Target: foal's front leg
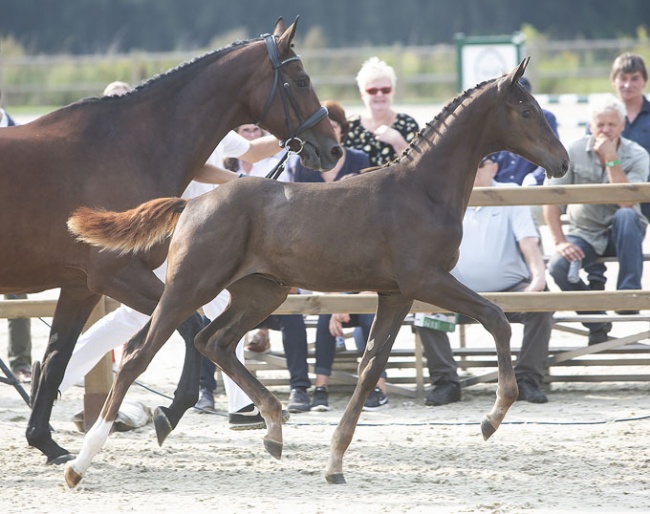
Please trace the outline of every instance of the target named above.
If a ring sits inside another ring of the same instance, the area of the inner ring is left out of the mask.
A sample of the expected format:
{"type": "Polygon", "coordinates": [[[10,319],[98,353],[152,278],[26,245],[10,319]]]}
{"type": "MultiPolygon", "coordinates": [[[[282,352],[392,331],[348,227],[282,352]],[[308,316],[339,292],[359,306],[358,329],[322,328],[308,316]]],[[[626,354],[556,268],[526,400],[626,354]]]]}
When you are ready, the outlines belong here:
{"type": "Polygon", "coordinates": [[[435,290],[431,288],[418,292],[416,299],[435,305],[453,312],[463,314],[479,321],[494,338],[497,354],[498,372],[497,397],[491,412],[485,416],[481,424],[482,435],[486,441],[499,427],[511,405],[517,400],[518,390],[512,362],[510,345],[511,327],[502,309],[462,284],[449,274],[443,274],[436,282],[435,290]]]}
{"type": "Polygon", "coordinates": [[[372,326],[366,348],[358,369],[359,377],[357,384],[340,422],[333,435],[329,464],[326,473],[326,480],[332,484],[342,484],[346,483],[342,470],[343,456],[350,444],[363,406],[369,393],[375,386],[386,364],[393,345],[402,323],[412,304],[412,300],[397,295],[389,296],[379,294],[378,300],[378,310],[372,326]]]}

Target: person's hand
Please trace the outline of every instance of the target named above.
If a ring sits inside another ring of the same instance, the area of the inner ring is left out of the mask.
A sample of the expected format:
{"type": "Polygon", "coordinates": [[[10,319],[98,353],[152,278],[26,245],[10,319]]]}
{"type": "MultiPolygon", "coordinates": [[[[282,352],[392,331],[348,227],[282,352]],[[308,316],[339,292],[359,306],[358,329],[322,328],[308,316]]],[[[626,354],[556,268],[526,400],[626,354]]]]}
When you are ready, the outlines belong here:
{"type": "Polygon", "coordinates": [[[329,326],[330,332],[334,337],[340,336],[344,336],[343,329],[343,323],[350,323],[350,314],[336,313],[331,315],[329,326]]]}
{"type": "Polygon", "coordinates": [[[569,262],[583,259],[585,257],[584,253],[580,247],[574,244],[567,241],[562,242],[558,244],[557,243],[556,248],[559,254],[563,257],[569,262]]]}
{"type": "Polygon", "coordinates": [[[539,292],[544,290],[546,286],[546,281],[544,276],[532,276],[530,284],[522,292],[539,292]]]}
{"type": "Polygon", "coordinates": [[[384,143],[392,145],[399,141],[402,137],[398,131],[391,127],[387,125],[381,125],[374,131],[374,135],[377,140],[384,143]]]}
{"type": "Polygon", "coordinates": [[[616,160],[617,156],[617,148],[616,141],[613,141],[603,134],[598,134],[594,139],[594,151],[599,157],[603,163],[609,161],[616,160]]]}

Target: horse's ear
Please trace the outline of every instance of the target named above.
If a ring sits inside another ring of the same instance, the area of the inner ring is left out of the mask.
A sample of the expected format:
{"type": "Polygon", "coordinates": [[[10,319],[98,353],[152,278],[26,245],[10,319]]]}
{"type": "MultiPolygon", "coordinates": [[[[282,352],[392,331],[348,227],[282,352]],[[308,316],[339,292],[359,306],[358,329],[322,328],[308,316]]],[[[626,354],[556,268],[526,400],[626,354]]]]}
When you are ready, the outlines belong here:
{"type": "Polygon", "coordinates": [[[283,34],[286,30],[286,25],[282,17],[279,17],[276,23],[274,28],[273,35],[279,36],[283,34]]]}
{"type": "Polygon", "coordinates": [[[520,78],[524,75],[527,66],[530,60],[530,56],[528,56],[510,73],[510,87],[518,83],[520,78]]]}
{"type": "Polygon", "coordinates": [[[277,43],[279,54],[282,55],[291,48],[291,45],[294,38],[299,18],[299,15],[294,22],[289,26],[279,38],[277,43]]]}

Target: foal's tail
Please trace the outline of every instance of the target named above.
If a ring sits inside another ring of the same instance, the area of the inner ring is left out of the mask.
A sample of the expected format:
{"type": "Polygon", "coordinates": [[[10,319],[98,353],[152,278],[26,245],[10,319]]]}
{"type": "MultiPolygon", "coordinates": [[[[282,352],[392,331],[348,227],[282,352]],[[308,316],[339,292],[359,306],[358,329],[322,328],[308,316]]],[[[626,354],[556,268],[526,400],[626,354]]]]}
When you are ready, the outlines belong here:
{"type": "Polygon", "coordinates": [[[134,209],[122,212],[113,212],[100,209],[96,210],[88,207],[82,207],[77,209],[68,220],[67,225],[69,230],[80,241],[109,250],[119,252],[120,254],[145,252],[155,245],[161,243],[171,236],[181,214],[187,204],[187,200],[178,198],[158,198],[142,204],[134,209]]]}

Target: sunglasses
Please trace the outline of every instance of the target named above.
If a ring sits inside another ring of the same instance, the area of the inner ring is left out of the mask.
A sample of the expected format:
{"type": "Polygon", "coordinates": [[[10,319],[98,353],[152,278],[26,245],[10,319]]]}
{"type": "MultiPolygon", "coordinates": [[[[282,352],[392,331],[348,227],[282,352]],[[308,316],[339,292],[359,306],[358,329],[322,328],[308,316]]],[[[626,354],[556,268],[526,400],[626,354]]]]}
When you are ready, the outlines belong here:
{"type": "Polygon", "coordinates": [[[372,87],[367,89],[366,90],[367,93],[374,96],[380,92],[385,95],[390,94],[392,91],[392,87],[382,87],[380,88],[372,87]]]}

